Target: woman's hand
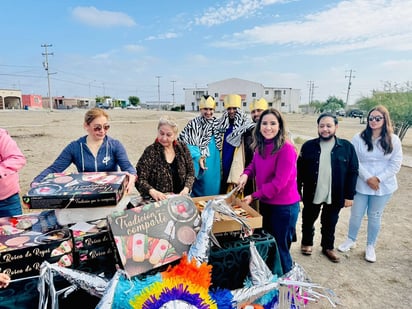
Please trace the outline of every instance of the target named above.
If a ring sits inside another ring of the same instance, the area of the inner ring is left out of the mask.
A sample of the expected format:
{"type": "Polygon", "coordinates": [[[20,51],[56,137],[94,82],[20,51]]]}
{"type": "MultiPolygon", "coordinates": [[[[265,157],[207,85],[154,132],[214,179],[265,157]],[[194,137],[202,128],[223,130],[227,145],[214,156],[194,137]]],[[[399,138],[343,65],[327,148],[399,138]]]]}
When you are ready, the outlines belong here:
{"type": "Polygon", "coordinates": [[[0,288],[6,288],[9,284],[11,279],[10,278],[7,274],[3,273],[0,273],[0,288]]]}
{"type": "Polygon", "coordinates": [[[190,192],[189,188],[185,187],[183,189],[179,194],[180,195],[189,195],[189,190],[190,192]]]}
{"type": "Polygon", "coordinates": [[[137,177],[138,176],[134,175],[127,173],[128,177],[128,184],[126,188],[125,193],[128,194],[132,191],[135,185],[136,180],[137,182],[137,177]]]}
{"type": "Polygon", "coordinates": [[[248,179],[248,175],[244,174],[242,174],[239,179],[238,182],[238,191],[243,191],[245,185],[248,179]]]}
{"type": "Polygon", "coordinates": [[[378,178],[379,177],[374,176],[369,178],[368,178],[366,182],[367,182],[368,186],[372,189],[376,191],[379,189],[379,185],[380,181],[378,178]]]}
{"type": "Polygon", "coordinates": [[[253,199],[252,195],[248,195],[242,199],[242,202],[246,202],[245,203],[250,205],[253,201],[253,199]]]}
{"type": "Polygon", "coordinates": [[[166,194],[163,193],[157,190],[152,188],[152,189],[149,190],[149,193],[152,198],[156,201],[166,200],[165,199],[167,198],[166,194]]]}
{"type": "Polygon", "coordinates": [[[206,158],[205,156],[201,156],[199,160],[199,164],[201,169],[205,170],[207,169],[206,164],[206,158]]]}

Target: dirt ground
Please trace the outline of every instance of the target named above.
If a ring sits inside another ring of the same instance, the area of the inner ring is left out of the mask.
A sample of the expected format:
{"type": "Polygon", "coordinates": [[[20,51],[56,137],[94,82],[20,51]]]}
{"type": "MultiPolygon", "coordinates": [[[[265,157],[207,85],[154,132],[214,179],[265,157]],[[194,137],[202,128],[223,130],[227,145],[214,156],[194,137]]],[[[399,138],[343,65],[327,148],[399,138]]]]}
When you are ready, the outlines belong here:
{"type": "MultiPolygon", "coordinates": [[[[313,282],[332,290],[340,301],[339,307],[346,308],[410,308],[412,304],[412,239],[412,226],[409,203],[412,199],[412,182],[410,162],[404,161],[408,164],[403,166],[398,176],[399,188],[390,201],[385,211],[376,250],[377,263],[369,263],[364,260],[364,252],[366,244],[366,218],[360,231],[357,246],[348,253],[340,253],[341,263],[337,264],[331,263],[321,253],[318,222],[316,233],[313,256],[303,256],[300,252],[300,220],[297,225],[298,235],[298,242],[293,244],[291,250],[296,263],[303,267],[313,282]]],[[[7,129],[16,141],[27,158],[27,164],[20,173],[22,193],[28,192],[30,181],[54,160],[63,148],[71,141],[85,134],[83,123],[84,110],[55,111],[0,111],[0,127],[7,129]]],[[[135,165],[143,151],[155,138],[157,121],[165,112],[141,110],[109,110],[111,127],[109,135],[121,141],[127,149],[130,161],[135,165]]],[[[287,124],[294,137],[298,148],[305,139],[316,136],[316,115],[285,114],[287,124]]],[[[336,135],[350,140],[354,134],[365,127],[358,119],[342,118],[336,135]]],[[[336,230],[336,247],[345,240],[347,231],[350,209],[343,209],[336,230]]],[[[197,114],[188,113],[166,112],[175,116],[181,128],[197,114]]],[[[410,158],[412,154],[412,132],[408,132],[403,142],[404,154],[410,158]]],[[[308,308],[328,308],[332,307],[325,299],[315,303],[311,303],[308,308]]]]}

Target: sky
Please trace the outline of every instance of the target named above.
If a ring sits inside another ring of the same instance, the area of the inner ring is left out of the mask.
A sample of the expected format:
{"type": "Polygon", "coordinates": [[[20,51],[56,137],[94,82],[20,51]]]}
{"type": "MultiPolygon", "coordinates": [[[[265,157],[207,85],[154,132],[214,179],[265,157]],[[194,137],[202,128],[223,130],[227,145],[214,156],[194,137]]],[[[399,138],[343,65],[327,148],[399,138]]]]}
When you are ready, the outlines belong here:
{"type": "Polygon", "coordinates": [[[109,96],[122,99],[137,95],[142,102],[159,100],[184,103],[184,88],[206,87],[211,83],[231,78],[238,78],[260,83],[267,87],[295,88],[301,90],[301,104],[307,104],[310,99],[323,101],[334,95],[346,102],[350,83],[348,103],[353,105],[359,98],[371,96],[373,90],[383,90],[386,84],[399,85],[412,81],[412,0],[358,0],[336,1],[308,0],[248,0],[234,1],[154,0],[150,1],[112,0],[83,1],[77,0],[14,0],[0,2],[0,89],[20,89],[23,94],[39,94],[48,97],[48,76],[52,96],[80,97],[109,96]]]}

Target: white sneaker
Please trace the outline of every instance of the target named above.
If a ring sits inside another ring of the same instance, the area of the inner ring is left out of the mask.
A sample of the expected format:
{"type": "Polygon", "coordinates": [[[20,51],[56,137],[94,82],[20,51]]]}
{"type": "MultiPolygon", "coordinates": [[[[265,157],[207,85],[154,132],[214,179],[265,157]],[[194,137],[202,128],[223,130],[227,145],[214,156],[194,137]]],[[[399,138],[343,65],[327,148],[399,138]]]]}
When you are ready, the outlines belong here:
{"type": "Polygon", "coordinates": [[[376,257],[375,250],[373,245],[367,245],[366,250],[365,256],[365,260],[372,263],[375,262],[376,262],[376,257]]]}
{"type": "Polygon", "coordinates": [[[348,238],[345,242],[338,246],[338,250],[341,252],[346,252],[350,250],[351,248],[355,247],[356,243],[350,239],[348,238]]]}

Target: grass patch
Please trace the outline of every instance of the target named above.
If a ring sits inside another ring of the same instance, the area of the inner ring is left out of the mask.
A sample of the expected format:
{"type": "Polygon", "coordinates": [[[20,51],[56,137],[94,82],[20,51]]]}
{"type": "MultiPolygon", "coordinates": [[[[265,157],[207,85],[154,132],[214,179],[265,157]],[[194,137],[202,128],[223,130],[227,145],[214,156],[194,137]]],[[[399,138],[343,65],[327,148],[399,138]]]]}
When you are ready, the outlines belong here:
{"type": "Polygon", "coordinates": [[[305,141],[306,143],[306,139],[303,138],[298,136],[299,137],[297,137],[293,139],[295,144],[302,145],[305,141]]]}

